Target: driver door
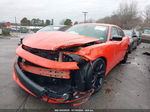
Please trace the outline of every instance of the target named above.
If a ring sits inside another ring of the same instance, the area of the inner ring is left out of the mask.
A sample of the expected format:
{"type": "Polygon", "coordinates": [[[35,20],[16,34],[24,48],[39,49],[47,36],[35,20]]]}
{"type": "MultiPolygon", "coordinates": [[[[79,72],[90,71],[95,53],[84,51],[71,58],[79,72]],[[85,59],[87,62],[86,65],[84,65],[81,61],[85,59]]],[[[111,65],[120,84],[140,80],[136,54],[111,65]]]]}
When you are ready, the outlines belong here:
{"type": "Polygon", "coordinates": [[[119,32],[119,28],[115,27],[112,27],[111,30],[110,40],[114,46],[114,54],[115,52],[114,61],[114,66],[120,62],[122,58],[122,54],[121,56],[122,52],[122,43],[123,45],[122,40],[112,40],[113,37],[117,36],[121,36],[119,32]]]}

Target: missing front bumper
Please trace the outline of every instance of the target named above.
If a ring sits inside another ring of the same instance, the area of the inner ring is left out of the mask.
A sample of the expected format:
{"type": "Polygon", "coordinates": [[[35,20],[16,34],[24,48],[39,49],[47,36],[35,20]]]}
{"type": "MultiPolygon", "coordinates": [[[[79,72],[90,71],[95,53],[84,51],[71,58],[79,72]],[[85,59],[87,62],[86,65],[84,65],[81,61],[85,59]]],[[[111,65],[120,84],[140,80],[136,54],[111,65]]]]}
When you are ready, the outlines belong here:
{"type": "MultiPolygon", "coordinates": [[[[89,91],[85,92],[77,92],[70,89],[70,91],[66,91],[65,93],[65,91],[62,93],[61,94],[56,91],[50,89],[42,86],[37,83],[33,81],[28,77],[26,75],[22,70],[19,65],[19,59],[18,57],[14,65],[14,73],[15,77],[17,77],[17,79],[18,79],[20,83],[18,83],[23,89],[25,88],[30,92],[28,93],[33,93],[34,95],[35,96],[40,98],[44,100],[45,101],[50,102],[54,103],[52,102],[61,103],[67,103],[76,101],[87,98],[90,94],[89,95],[89,91]]],[[[16,78],[15,80],[17,82],[16,78]]]]}

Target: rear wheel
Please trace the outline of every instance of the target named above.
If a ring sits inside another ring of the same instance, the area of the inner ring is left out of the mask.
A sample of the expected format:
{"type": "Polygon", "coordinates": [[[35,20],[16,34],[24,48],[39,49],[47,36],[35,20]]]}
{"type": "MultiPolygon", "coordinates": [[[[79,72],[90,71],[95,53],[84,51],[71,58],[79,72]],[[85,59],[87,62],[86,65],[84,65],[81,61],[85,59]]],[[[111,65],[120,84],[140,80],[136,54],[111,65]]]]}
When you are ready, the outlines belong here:
{"type": "Polygon", "coordinates": [[[127,62],[129,51],[128,53],[129,47],[128,50],[127,50],[123,60],[122,59],[121,63],[124,64],[127,62]]]}
{"type": "Polygon", "coordinates": [[[132,51],[132,45],[130,45],[129,48],[129,53],[133,52],[132,51]]]}

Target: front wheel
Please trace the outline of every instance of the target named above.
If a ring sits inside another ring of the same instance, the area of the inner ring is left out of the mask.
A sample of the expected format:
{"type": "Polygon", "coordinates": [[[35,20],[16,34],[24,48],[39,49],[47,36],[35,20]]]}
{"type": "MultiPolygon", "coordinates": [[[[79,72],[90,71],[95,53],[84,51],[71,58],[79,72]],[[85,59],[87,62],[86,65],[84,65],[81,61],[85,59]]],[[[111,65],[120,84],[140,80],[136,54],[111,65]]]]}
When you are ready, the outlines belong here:
{"type": "Polygon", "coordinates": [[[94,88],[95,92],[99,91],[101,88],[103,84],[105,75],[106,67],[106,62],[101,58],[96,59],[95,61],[93,61],[92,65],[88,68],[86,78],[85,77],[86,85],[86,89],[89,89],[94,88]]]}

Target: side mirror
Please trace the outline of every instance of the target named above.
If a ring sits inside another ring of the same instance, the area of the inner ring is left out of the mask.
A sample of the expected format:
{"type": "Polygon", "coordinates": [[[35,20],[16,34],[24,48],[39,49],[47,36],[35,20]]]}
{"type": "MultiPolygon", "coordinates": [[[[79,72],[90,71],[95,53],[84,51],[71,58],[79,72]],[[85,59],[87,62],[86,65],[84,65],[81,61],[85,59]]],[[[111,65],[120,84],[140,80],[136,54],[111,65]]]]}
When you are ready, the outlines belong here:
{"type": "Polygon", "coordinates": [[[117,41],[121,41],[123,37],[118,35],[114,36],[113,36],[111,40],[117,41]]]}
{"type": "Polygon", "coordinates": [[[24,38],[20,38],[20,40],[18,44],[18,46],[21,45],[24,38]]]}

